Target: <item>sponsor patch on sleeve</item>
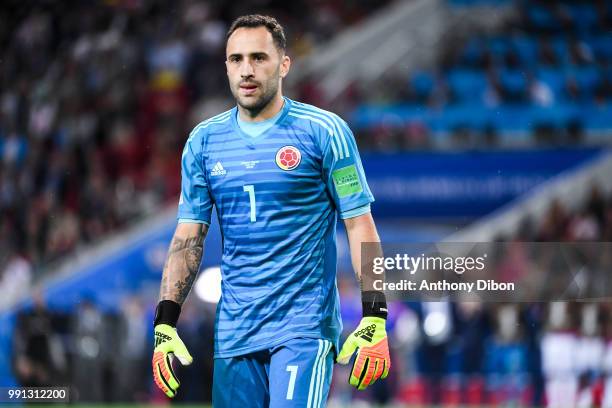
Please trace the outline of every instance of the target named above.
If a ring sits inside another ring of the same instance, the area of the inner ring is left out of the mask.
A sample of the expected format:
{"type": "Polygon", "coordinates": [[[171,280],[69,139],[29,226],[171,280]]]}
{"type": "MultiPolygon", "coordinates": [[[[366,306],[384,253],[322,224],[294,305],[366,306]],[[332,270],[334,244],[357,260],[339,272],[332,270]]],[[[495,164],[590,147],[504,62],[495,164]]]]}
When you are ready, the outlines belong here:
{"type": "Polygon", "coordinates": [[[363,190],[355,164],[335,170],[332,173],[332,177],[338,196],[342,198],[352,194],[362,192],[363,190]]]}

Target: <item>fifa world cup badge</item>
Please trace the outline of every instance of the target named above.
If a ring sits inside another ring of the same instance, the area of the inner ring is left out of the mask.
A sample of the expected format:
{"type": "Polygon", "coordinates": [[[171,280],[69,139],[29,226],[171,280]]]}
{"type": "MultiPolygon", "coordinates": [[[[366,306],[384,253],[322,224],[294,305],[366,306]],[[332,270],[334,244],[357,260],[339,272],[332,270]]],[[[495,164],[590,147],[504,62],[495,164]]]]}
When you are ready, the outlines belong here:
{"type": "Polygon", "coordinates": [[[301,153],[296,147],[292,146],[284,146],[279,149],[276,155],[276,164],[283,170],[288,171],[293,170],[298,167],[301,161],[301,153]]]}

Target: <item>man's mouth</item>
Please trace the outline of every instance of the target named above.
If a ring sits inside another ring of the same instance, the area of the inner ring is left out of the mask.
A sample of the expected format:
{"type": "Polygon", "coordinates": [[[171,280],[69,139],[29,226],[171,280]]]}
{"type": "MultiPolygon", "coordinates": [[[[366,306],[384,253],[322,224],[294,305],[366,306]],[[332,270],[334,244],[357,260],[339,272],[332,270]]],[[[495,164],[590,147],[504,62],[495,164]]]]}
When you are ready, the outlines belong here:
{"type": "Polygon", "coordinates": [[[241,83],[240,88],[243,94],[248,95],[253,94],[256,90],[259,87],[255,84],[251,84],[249,83],[247,84],[242,84],[241,83]]]}

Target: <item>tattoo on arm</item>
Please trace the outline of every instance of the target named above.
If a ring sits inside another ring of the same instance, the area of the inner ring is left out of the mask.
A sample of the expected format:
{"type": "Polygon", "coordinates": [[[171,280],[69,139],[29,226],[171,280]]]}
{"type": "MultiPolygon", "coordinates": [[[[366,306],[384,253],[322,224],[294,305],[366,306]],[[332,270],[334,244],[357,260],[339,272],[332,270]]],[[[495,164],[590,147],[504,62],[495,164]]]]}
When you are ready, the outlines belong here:
{"type": "Polygon", "coordinates": [[[160,300],[172,300],[182,305],[190,291],[198,272],[203,253],[204,229],[199,230],[196,236],[182,238],[175,236],[172,241],[165,264],[163,272],[160,293],[160,300]]]}

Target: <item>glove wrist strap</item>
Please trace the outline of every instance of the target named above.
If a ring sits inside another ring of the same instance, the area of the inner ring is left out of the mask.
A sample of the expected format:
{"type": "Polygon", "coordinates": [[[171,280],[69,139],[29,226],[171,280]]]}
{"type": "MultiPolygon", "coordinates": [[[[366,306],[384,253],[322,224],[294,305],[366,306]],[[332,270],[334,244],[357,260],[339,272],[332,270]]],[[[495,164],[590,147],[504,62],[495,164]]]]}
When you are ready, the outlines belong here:
{"type": "Polygon", "coordinates": [[[382,318],[386,320],[387,318],[387,307],[386,298],[384,293],[380,291],[362,291],[362,303],[363,317],[370,317],[370,316],[382,318]]]}
{"type": "Polygon", "coordinates": [[[154,326],[161,324],[166,324],[175,328],[181,311],[181,306],[177,303],[173,301],[169,300],[163,300],[158,303],[156,308],[154,322],[154,326]]]}

